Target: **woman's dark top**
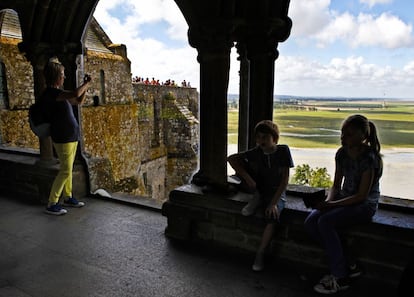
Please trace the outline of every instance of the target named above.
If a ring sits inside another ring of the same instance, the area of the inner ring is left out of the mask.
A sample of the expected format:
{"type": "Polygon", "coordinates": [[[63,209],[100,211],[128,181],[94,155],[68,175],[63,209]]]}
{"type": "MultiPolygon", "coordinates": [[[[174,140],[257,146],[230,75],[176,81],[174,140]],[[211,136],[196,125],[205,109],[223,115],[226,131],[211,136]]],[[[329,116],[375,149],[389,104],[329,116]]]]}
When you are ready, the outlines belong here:
{"type": "Polygon", "coordinates": [[[45,105],[48,111],[49,120],[51,124],[51,137],[54,143],[66,143],[78,141],[79,137],[79,125],[75,117],[72,106],[68,100],[58,101],[56,100],[62,90],[54,88],[47,88],[43,93],[40,99],[45,105]]]}

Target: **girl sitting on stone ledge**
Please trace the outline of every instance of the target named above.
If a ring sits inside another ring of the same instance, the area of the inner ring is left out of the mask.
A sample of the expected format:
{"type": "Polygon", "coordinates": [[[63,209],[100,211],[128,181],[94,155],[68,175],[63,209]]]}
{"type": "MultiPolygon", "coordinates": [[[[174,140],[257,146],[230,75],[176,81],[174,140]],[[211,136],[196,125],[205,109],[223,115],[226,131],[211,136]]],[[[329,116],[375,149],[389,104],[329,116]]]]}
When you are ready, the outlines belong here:
{"type": "Polygon", "coordinates": [[[380,144],[378,139],[375,125],[363,115],[352,115],[344,121],[341,131],[341,139],[342,145],[338,150],[335,157],[336,166],[333,186],[330,190],[327,199],[318,204],[305,220],[305,228],[311,236],[321,244],[327,253],[331,274],[325,276],[314,287],[315,291],[325,294],[331,294],[348,288],[350,284],[350,278],[358,276],[361,272],[354,263],[347,263],[337,228],[345,227],[371,221],[372,217],[376,212],[380,195],[379,186],[379,180],[382,174],[382,159],[380,153],[380,144]]]}

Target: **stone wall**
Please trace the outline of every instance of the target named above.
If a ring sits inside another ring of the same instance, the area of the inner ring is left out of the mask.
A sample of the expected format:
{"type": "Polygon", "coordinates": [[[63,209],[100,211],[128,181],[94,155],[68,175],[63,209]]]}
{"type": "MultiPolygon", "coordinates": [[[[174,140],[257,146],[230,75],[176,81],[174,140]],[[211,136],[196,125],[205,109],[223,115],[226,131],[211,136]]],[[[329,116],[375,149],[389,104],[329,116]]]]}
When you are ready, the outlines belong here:
{"type": "MultiPolygon", "coordinates": [[[[167,198],[169,192],[176,187],[189,182],[192,175],[197,168],[198,122],[189,110],[178,104],[180,100],[160,98],[158,92],[152,93],[146,85],[149,102],[140,101],[136,103],[117,105],[86,106],[81,108],[82,144],[89,168],[92,192],[102,187],[110,192],[125,192],[135,195],[151,197],[156,200],[163,201],[167,198]],[[153,110],[154,103],[160,106],[159,119],[154,119],[154,112],[143,116],[142,109],[153,110]],[[159,127],[157,130],[159,143],[154,145],[154,122],[158,122],[159,127]]],[[[0,132],[4,141],[3,147],[18,149],[38,150],[38,138],[31,132],[27,119],[28,115],[27,110],[0,110],[0,132]]]]}
{"type": "Polygon", "coordinates": [[[139,130],[137,118],[137,105],[114,105],[82,108],[82,132],[85,154],[90,161],[93,162],[95,170],[110,172],[110,180],[96,180],[96,186],[90,189],[92,192],[100,187],[112,192],[121,187],[120,184],[124,184],[126,192],[138,195],[143,194],[136,185],[136,173],[141,161],[141,153],[138,145],[139,141],[139,130]],[[101,167],[96,167],[97,161],[101,167]],[[102,159],[107,160],[103,163],[102,159]]]}
{"type": "MultiPolygon", "coordinates": [[[[88,91],[85,105],[80,108],[80,119],[82,134],[81,146],[86,162],[90,192],[102,188],[110,192],[121,192],[133,195],[150,197],[159,201],[166,201],[169,191],[188,182],[197,167],[198,129],[198,94],[196,89],[164,86],[155,86],[131,83],[130,62],[126,56],[126,48],[121,45],[111,45],[112,52],[87,51],[84,62],[84,71],[92,76],[93,80],[88,91]],[[94,95],[100,96],[100,106],[93,106],[94,95]]],[[[34,152],[39,152],[39,139],[33,134],[28,123],[28,107],[34,102],[33,83],[33,74],[31,65],[19,51],[17,45],[20,40],[2,37],[0,41],[0,61],[5,64],[10,105],[0,109],[0,146],[4,148],[34,152]]]]}
{"type": "MultiPolygon", "coordinates": [[[[169,192],[178,186],[188,183],[197,166],[198,128],[198,121],[190,110],[179,102],[187,104],[191,100],[197,102],[197,97],[193,98],[187,94],[184,98],[175,98],[172,92],[160,92],[161,86],[134,85],[135,94],[142,94],[142,97],[134,97],[134,103],[120,105],[90,106],[82,108],[82,127],[85,153],[93,175],[92,192],[99,188],[103,188],[111,192],[122,192],[135,195],[151,197],[159,201],[166,201],[169,192]]],[[[187,90],[193,93],[193,89],[187,89],[174,92],[181,95],[187,90]]]]}
{"type": "Polygon", "coordinates": [[[30,126],[28,120],[28,110],[9,110],[5,109],[0,111],[0,136],[1,141],[0,145],[4,147],[17,148],[25,148],[38,151],[39,147],[39,141],[35,134],[31,131],[30,126]]]}
{"type": "Polygon", "coordinates": [[[4,63],[8,95],[8,101],[5,107],[0,109],[0,145],[6,147],[25,148],[39,150],[39,139],[31,132],[28,121],[28,107],[34,102],[33,75],[33,70],[31,65],[18,49],[17,44],[22,41],[19,39],[0,36],[0,62],[4,63]]]}
{"type": "Polygon", "coordinates": [[[18,49],[17,44],[22,40],[13,38],[0,37],[0,62],[4,63],[6,71],[7,86],[8,92],[8,108],[12,110],[28,108],[35,100],[33,86],[34,83],[33,78],[33,70],[31,65],[18,49]]]}
{"type": "Polygon", "coordinates": [[[141,133],[142,160],[146,162],[165,156],[165,195],[163,199],[167,199],[168,193],[178,186],[189,182],[198,165],[198,154],[199,129],[198,120],[198,94],[196,89],[165,86],[156,86],[140,84],[133,84],[133,93],[134,101],[139,105],[138,112],[139,124],[142,128],[141,133]]]}
{"type": "Polygon", "coordinates": [[[167,188],[166,181],[175,177],[171,176],[172,175],[167,176],[166,164],[168,162],[166,154],[165,156],[142,163],[138,171],[138,175],[142,180],[145,190],[146,195],[160,202],[165,201],[166,189],[167,188]]]}
{"type": "Polygon", "coordinates": [[[187,88],[167,86],[148,85],[136,83],[133,83],[133,96],[134,100],[141,102],[143,101],[148,102],[152,102],[148,99],[153,98],[167,98],[171,95],[181,105],[187,106],[192,113],[198,118],[198,111],[199,101],[197,89],[193,88],[187,88]]]}
{"type": "Polygon", "coordinates": [[[93,105],[92,97],[96,95],[99,96],[101,104],[125,104],[133,102],[130,66],[130,61],[125,57],[119,55],[92,51],[88,50],[85,56],[84,67],[84,72],[92,76],[93,80],[89,89],[87,99],[84,105],[93,105]]]}

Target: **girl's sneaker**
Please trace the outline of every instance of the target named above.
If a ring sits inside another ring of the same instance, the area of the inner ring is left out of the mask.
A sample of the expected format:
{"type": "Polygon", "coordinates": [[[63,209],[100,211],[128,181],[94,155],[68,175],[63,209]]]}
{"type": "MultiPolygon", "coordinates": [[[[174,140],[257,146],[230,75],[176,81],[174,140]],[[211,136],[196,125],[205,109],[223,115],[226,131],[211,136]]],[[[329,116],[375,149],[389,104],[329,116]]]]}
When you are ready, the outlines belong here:
{"type": "Polygon", "coordinates": [[[70,197],[66,199],[64,199],[64,204],[65,206],[79,208],[84,206],[86,204],[83,202],[79,201],[75,198],[74,197],[70,197]]]}
{"type": "Polygon", "coordinates": [[[358,265],[357,264],[353,264],[349,266],[349,278],[355,278],[360,276],[361,274],[362,276],[362,271],[358,265]]]}
{"type": "Polygon", "coordinates": [[[45,213],[53,215],[63,215],[67,213],[67,210],[62,208],[62,206],[58,204],[54,204],[46,208],[45,213]]]}
{"type": "Polygon", "coordinates": [[[336,278],[336,277],[332,275],[327,275],[329,276],[324,276],[320,281],[319,283],[314,286],[314,290],[319,293],[324,294],[333,294],[338,292],[349,288],[349,279],[347,278],[336,278]]]}

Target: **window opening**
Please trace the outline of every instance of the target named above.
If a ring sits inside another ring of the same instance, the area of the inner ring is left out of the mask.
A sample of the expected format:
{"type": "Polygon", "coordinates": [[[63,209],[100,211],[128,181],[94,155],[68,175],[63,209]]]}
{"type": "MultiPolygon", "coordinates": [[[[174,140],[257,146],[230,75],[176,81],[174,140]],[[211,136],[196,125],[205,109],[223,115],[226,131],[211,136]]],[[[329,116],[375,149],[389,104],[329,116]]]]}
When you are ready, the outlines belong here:
{"type": "Polygon", "coordinates": [[[5,65],[5,64],[1,62],[0,63],[0,109],[7,109],[9,105],[8,102],[7,80],[6,76],[5,65]]]}
{"type": "Polygon", "coordinates": [[[152,147],[156,147],[160,146],[160,112],[161,114],[160,108],[160,104],[155,100],[154,99],[153,110],[153,132],[152,139],[151,143],[152,147]]]}
{"type": "Polygon", "coordinates": [[[101,101],[102,103],[106,103],[106,97],[105,80],[105,74],[104,70],[100,70],[100,95],[101,101]]]}

